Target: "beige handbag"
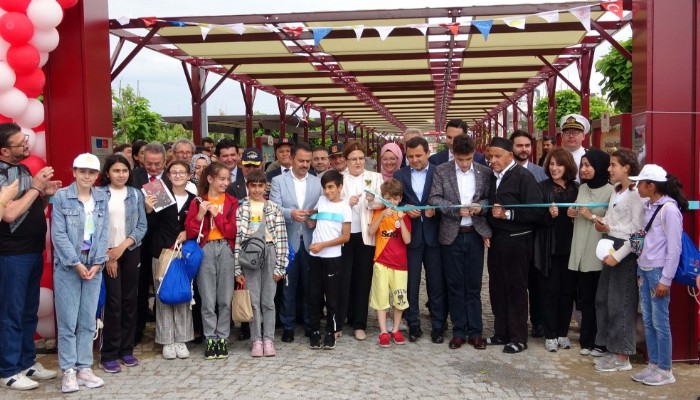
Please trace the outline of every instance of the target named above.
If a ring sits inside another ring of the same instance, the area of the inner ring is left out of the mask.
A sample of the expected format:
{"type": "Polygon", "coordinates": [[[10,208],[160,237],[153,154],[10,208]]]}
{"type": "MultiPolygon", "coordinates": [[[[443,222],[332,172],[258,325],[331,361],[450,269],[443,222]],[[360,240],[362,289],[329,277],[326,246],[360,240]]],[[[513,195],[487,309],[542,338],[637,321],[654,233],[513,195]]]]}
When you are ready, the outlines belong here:
{"type": "Polygon", "coordinates": [[[156,275],[154,278],[160,282],[162,281],[168,268],[170,264],[174,258],[179,257],[181,250],[181,244],[176,243],[173,249],[166,248],[162,250],[159,259],[158,265],[156,271],[156,275]]]}
{"type": "Polygon", "coordinates": [[[234,290],[233,294],[231,311],[232,309],[232,319],[237,322],[252,322],[253,318],[253,313],[249,290],[245,289],[245,285],[243,285],[234,290]]]}

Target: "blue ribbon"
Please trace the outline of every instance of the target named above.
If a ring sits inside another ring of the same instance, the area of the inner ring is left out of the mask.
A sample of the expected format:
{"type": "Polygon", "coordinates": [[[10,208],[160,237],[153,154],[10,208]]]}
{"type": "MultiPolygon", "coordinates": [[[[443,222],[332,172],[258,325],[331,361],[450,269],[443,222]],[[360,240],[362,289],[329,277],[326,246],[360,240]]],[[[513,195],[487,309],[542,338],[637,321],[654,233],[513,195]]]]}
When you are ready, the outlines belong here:
{"type": "Polygon", "coordinates": [[[337,213],[325,212],[319,212],[310,216],[309,218],[315,220],[325,220],[343,223],[344,222],[344,218],[342,214],[337,213]]]}

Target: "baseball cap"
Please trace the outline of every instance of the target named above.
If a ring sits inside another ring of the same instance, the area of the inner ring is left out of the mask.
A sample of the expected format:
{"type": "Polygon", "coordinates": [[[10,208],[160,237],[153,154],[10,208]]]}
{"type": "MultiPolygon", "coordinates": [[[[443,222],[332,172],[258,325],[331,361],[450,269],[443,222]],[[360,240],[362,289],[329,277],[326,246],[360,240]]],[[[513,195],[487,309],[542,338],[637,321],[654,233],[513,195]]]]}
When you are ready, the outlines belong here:
{"type": "Polygon", "coordinates": [[[294,142],[289,138],[285,138],[287,137],[279,139],[278,140],[275,144],[274,147],[275,150],[281,146],[285,145],[292,146],[294,145],[294,142]]]}
{"type": "Polygon", "coordinates": [[[248,164],[258,166],[262,163],[262,156],[260,152],[257,148],[249,147],[244,150],[242,158],[242,164],[248,164]]]}
{"type": "Polygon", "coordinates": [[[335,143],[333,143],[329,146],[328,150],[329,156],[335,156],[342,155],[344,146],[343,147],[343,143],[339,142],[335,143]]]}
{"type": "Polygon", "coordinates": [[[667,182],[667,172],[661,167],[655,164],[646,164],[642,169],[638,176],[630,176],[629,179],[633,181],[644,181],[663,182],[667,182]]]}
{"type": "Polygon", "coordinates": [[[94,155],[89,153],[83,153],[75,158],[73,164],[73,168],[83,168],[95,170],[100,171],[100,162],[98,158],[94,155]]]}

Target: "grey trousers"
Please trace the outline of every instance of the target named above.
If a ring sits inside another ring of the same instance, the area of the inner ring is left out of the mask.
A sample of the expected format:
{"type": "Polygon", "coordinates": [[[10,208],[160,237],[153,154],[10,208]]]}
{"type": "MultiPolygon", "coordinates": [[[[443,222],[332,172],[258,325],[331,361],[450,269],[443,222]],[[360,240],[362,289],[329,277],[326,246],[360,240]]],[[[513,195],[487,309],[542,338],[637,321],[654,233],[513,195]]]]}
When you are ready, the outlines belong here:
{"type": "Polygon", "coordinates": [[[637,274],[637,256],[631,253],[621,261],[616,267],[609,267],[604,264],[601,272],[596,295],[595,306],[597,325],[597,334],[595,344],[607,346],[608,351],[619,354],[632,355],[636,353],[636,344],[635,340],[638,299],[637,274]]]}
{"type": "MultiPolygon", "coordinates": [[[[157,295],[155,296],[156,306],[156,319],[155,342],[159,344],[166,345],[177,343],[184,343],[190,341],[194,338],[192,313],[189,302],[175,305],[170,305],[162,303],[157,295]]],[[[152,258],[152,267],[154,279],[154,290],[157,292],[161,284],[156,277],[156,273],[159,263],[159,258],[152,258]]]]}
{"type": "Polygon", "coordinates": [[[274,340],[275,324],[275,306],[274,299],[278,283],[274,281],[273,274],[276,263],[276,254],[273,244],[267,244],[265,251],[265,262],[260,269],[250,269],[242,268],[243,274],[245,278],[246,286],[250,293],[253,313],[253,320],[250,326],[252,340],[274,340]]]}
{"type": "Polygon", "coordinates": [[[233,251],[226,240],[219,240],[211,242],[207,242],[203,248],[204,254],[197,278],[197,282],[201,300],[201,308],[203,327],[203,334],[206,339],[222,339],[227,340],[230,334],[231,316],[231,304],[234,286],[234,262],[233,251]],[[218,316],[216,312],[218,308],[218,316]]]}

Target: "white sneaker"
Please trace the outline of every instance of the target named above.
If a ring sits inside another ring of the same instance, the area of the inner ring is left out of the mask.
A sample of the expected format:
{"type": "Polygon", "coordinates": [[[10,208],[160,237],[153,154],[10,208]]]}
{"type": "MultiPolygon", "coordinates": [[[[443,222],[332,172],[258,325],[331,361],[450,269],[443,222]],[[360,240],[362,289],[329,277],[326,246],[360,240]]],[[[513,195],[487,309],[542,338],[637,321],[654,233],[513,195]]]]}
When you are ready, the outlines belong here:
{"type": "MultiPolygon", "coordinates": [[[[615,353],[606,353],[605,355],[595,358],[593,358],[593,362],[595,366],[600,364],[607,363],[610,359],[615,357],[615,353]]],[[[593,353],[590,354],[593,355],[593,353]]]]}
{"type": "Polygon", "coordinates": [[[38,383],[28,378],[24,374],[20,373],[6,378],[0,378],[0,384],[5,388],[21,391],[33,389],[38,387],[40,385],[38,383]]]}
{"type": "Polygon", "coordinates": [[[190,354],[188,349],[185,343],[175,343],[174,345],[174,349],[177,358],[184,359],[188,358],[190,354]]]}
{"type": "Polygon", "coordinates": [[[164,359],[173,359],[177,358],[177,354],[176,352],[175,345],[173,344],[168,344],[163,346],[162,353],[164,359]]]}
{"type": "Polygon", "coordinates": [[[68,393],[75,392],[79,390],[79,386],[76,377],[76,371],[73,369],[69,369],[65,371],[64,370],[63,375],[61,391],[64,393],[68,393]]]}
{"type": "Polygon", "coordinates": [[[616,356],[612,356],[607,362],[595,365],[595,370],[602,372],[607,372],[628,371],[632,369],[632,366],[629,361],[629,358],[626,358],[622,361],[618,360],[616,356]]]}
{"type": "Polygon", "coordinates": [[[655,371],[657,367],[656,365],[652,364],[648,364],[643,370],[631,376],[631,379],[637,382],[644,382],[644,380],[650,377],[655,371]]]}
{"type": "Polygon", "coordinates": [[[644,384],[652,386],[658,386],[670,384],[677,382],[671,370],[666,371],[661,369],[657,367],[650,375],[643,380],[644,384]]]}
{"type": "Polygon", "coordinates": [[[587,356],[591,355],[591,349],[585,348],[581,348],[581,351],[580,349],[579,354],[583,356],[587,356]]]}
{"type": "Polygon", "coordinates": [[[556,340],[558,340],[558,344],[559,348],[564,349],[570,349],[571,347],[571,343],[569,338],[567,337],[560,337],[556,340]]]}
{"type": "Polygon", "coordinates": [[[558,343],[557,339],[546,339],[545,342],[545,349],[549,352],[556,352],[558,348],[558,343]]]}
{"type": "Polygon", "coordinates": [[[53,379],[57,377],[57,371],[46,369],[40,362],[36,362],[33,366],[21,372],[24,375],[32,379],[42,380],[46,380],[53,379]]]}
{"type": "Polygon", "coordinates": [[[590,355],[593,357],[600,357],[610,354],[602,349],[596,347],[592,349],[590,355]]]}
{"type": "Polygon", "coordinates": [[[86,386],[88,388],[96,388],[100,387],[104,385],[104,381],[100,378],[95,375],[90,368],[84,368],[79,370],[76,376],[78,385],[86,386]]]}

